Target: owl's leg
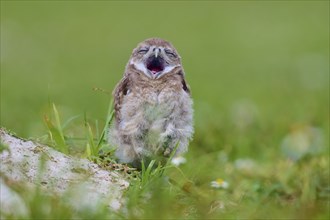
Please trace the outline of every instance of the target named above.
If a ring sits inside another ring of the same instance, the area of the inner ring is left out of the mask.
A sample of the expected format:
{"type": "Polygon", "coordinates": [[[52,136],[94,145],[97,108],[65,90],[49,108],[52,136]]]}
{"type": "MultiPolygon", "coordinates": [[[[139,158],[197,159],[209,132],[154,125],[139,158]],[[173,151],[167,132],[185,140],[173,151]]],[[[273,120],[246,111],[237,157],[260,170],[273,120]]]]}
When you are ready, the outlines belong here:
{"type": "Polygon", "coordinates": [[[117,149],[115,155],[119,160],[120,163],[129,163],[133,162],[136,158],[137,157],[136,154],[130,145],[122,145],[118,148],[117,149]]]}
{"type": "Polygon", "coordinates": [[[160,138],[163,144],[164,148],[164,156],[169,157],[174,149],[176,151],[174,155],[175,156],[177,156],[182,153],[186,152],[188,147],[189,139],[191,137],[192,129],[190,125],[182,126],[180,128],[180,125],[171,122],[167,124],[165,131],[160,136],[160,138]]]}
{"type": "Polygon", "coordinates": [[[160,145],[161,143],[163,150],[164,148],[163,155],[163,156],[168,157],[170,156],[172,152],[176,147],[178,145],[179,145],[178,148],[179,148],[181,144],[179,139],[178,138],[178,132],[174,125],[172,123],[168,123],[164,132],[160,134],[160,145]]]}
{"type": "Polygon", "coordinates": [[[121,135],[120,138],[120,143],[117,149],[115,154],[121,163],[131,163],[137,159],[139,157],[134,148],[132,145],[132,140],[126,135],[121,135]]]}
{"type": "Polygon", "coordinates": [[[165,148],[163,155],[166,157],[170,157],[171,153],[172,155],[173,150],[175,150],[174,156],[177,156],[182,153],[186,151],[188,143],[187,138],[174,135],[172,136],[168,136],[167,140],[164,144],[164,150],[165,148]]]}

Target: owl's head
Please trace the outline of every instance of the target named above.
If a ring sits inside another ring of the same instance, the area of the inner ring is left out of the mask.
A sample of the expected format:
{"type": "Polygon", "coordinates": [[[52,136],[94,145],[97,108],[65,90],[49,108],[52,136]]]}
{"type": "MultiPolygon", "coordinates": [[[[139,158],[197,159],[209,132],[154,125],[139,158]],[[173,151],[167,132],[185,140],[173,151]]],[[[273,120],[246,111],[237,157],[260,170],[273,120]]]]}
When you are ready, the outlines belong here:
{"type": "Polygon", "coordinates": [[[171,43],[162,39],[156,38],[150,38],[138,44],[138,46],[134,49],[130,59],[129,64],[130,65],[137,70],[142,72],[148,77],[152,79],[157,79],[170,72],[177,67],[181,67],[181,60],[179,55],[176,50],[171,43]]]}

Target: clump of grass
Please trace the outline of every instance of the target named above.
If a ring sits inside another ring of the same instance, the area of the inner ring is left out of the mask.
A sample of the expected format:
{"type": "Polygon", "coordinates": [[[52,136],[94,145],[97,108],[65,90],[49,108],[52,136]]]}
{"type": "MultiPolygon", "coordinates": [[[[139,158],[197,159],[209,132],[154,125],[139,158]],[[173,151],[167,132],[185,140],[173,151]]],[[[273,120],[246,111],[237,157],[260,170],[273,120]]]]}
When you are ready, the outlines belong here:
{"type": "Polygon", "coordinates": [[[68,154],[71,152],[71,148],[77,148],[77,145],[81,145],[79,142],[83,141],[84,151],[84,157],[91,159],[97,159],[101,150],[105,151],[109,149],[105,137],[108,132],[108,129],[113,119],[114,113],[112,105],[112,99],[110,102],[104,126],[100,134],[98,131],[98,122],[95,123],[95,128],[96,132],[94,132],[91,123],[87,119],[86,113],[84,116],[84,127],[85,133],[85,137],[81,138],[77,137],[72,137],[65,135],[65,128],[69,126],[72,122],[82,116],[79,115],[72,117],[67,120],[62,124],[60,114],[55,104],[52,104],[52,110],[51,114],[44,116],[44,122],[48,129],[48,135],[49,139],[48,143],[56,149],[63,153],[68,154]]]}
{"type": "Polygon", "coordinates": [[[97,142],[95,142],[94,134],[93,133],[91,127],[87,121],[86,116],[85,119],[85,126],[87,131],[88,137],[88,142],[86,148],[86,156],[89,158],[93,158],[91,157],[97,158],[99,155],[101,149],[103,148],[104,151],[107,145],[105,138],[106,134],[108,134],[108,130],[114,117],[114,112],[112,104],[113,102],[111,99],[109,105],[106,119],[105,124],[100,135],[96,135],[98,136],[97,142]]]}
{"type": "Polygon", "coordinates": [[[52,104],[53,115],[55,119],[55,122],[52,121],[51,118],[46,115],[44,117],[44,121],[47,127],[48,127],[48,131],[49,137],[52,143],[52,145],[53,147],[61,152],[68,154],[69,150],[68,145],[66,141],[66,139],[64,135],[63,128],[64,128],[61,123],[59,113],[55,105],[56,104],[52,104]]]}

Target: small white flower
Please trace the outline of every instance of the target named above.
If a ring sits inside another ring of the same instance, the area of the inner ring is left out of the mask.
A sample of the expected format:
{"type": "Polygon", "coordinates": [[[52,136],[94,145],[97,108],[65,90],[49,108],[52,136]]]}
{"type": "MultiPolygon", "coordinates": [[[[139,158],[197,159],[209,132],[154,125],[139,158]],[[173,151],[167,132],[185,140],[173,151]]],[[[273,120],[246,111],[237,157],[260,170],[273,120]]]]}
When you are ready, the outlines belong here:
{"type": "Polygon", "coordinates": [[[211,181],[211,187],[216,188],[220,188],[227,189],[229,187],[229,183],[220,178],[216,179],[215,181],[211,181]]]}
{"type": "Polygon", "coordinates": [[[182,156],[178,156],[178,157],[173,158],[171,162],[173,165],[178,166],[182,164],[186,163],[187,160],[183,157],[182,156]]]}

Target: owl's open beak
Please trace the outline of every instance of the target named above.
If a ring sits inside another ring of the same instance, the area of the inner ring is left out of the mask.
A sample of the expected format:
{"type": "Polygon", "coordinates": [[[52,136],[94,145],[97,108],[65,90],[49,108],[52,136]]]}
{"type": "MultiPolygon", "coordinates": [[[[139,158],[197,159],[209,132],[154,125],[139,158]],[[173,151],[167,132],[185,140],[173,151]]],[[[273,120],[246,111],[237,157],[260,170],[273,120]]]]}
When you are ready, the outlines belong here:
{"type": "Polygon", "coordinates": [[[162,57],[158,56],[158,53],[156,57],[156,52],[155,55],[148,58],[146,64],[147,69],[154,75],[164,70],[165,66],[165,62],[162,57]]]}

